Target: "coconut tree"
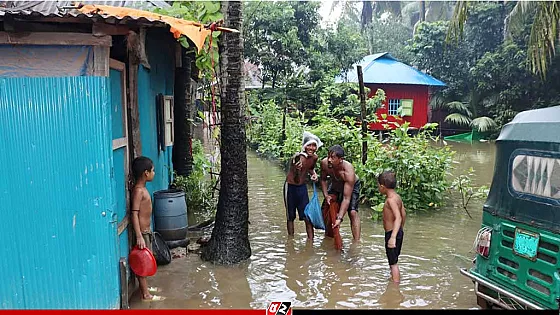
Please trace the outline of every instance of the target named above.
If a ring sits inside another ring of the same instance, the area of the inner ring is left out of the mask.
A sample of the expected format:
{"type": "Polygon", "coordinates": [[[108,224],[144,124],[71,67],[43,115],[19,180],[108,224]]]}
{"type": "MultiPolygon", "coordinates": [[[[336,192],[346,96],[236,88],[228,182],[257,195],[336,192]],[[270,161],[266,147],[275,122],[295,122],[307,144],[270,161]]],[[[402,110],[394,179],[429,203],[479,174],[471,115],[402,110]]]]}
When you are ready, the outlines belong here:
{"type": "Polygon", "coordinates": [[[248,235],[249,214],[248,207],[248,190],[244,100],[243,60],[242,17],[242,1],[228,1],[221,4],[225,22],[227,27],[239,30],[239,33],[223,33],[223,39],[219,43],[222,74],[221,105],[222,120],[221,125],[221,145],[220,149],[221,161],[221,182],[215,224],[210,240],[201,253],[201,259],[220,264],[235,264],[251,257],[251,250],[248,235]]]}
{"type": "Polygon", "coordinates": [[[408,2],[404,1],[362,1],[361,22],[362,28],[373,22],[374,13],[378,15],[386,12],[391,13],[392,16],[400,19],[401,17],[409,27],[414,28],[420,22],[424,21],[447,20],[450,16],[450,9],[453,5],[451,1],[429,1],[421,0],[419,1],[412,1],[408,2]]]}
{"type": "MultiPolygon", "coordinates": [[[[390,12],[393,16],[400,17],[401,15],[401,2],[397,1],[380,1],[366,0],[361,2],[362,6],[359,14],[360,16],[360,22],[362,29],[371,23],[372,23],[374,14],[380,14],[386,12],[390,12]]],[[[348,11],[352,12],[356,10],[356,4],[357,2],[349,0],[337,0],[332,2],[331,7],[331,12],[334,11],[335,7],[341,7],[343,13],[348,11]]]]}
{"type": "Polygon", "coordinates": [[[444,119],[445,122],[459,126],[468,127],[479,132],[493,131],[497,128],[497,124],[492,118],[485,116],[476,117],[478,116],[476,104],[487,102],[488,100],[478,100],[477,94],[471,93],[468,101],[456,101],[446,102],[444,98],[440,96],[434,96],[430,101],[430,107],[435,110],[440,109],[446,110],[448,114],[444,119]]]}
{"type": "Polygon", "coordinates": [[[452,15],[454,4],[452,1],[413,1],[408,3],[402,3],[401,15],[402,15],[402,22],[415,31],[419,23],[424,21],[431,22],[450,19],[452,15]]]}
{"type": "MultiPolygon", "coordinates": [[[[560,14],[560,3],[556,1],[518,1],[506,18],[504,22],[506,26],[505,36],[509,36],[509,32],[521,24],[524,19],[533,14],[532,18],[533,20],[528,45],[528,63],[532,71],[544,78],[547,72],[547,68],[555,54],[555,47],[558,43],[560,14]]],[[[465,23],[469,15],[469,9],[475,4],[474,1],[458,1],[455,8],[447,37],[448,41],[458,41],[461,37],[463,33],[465,23]]]]}

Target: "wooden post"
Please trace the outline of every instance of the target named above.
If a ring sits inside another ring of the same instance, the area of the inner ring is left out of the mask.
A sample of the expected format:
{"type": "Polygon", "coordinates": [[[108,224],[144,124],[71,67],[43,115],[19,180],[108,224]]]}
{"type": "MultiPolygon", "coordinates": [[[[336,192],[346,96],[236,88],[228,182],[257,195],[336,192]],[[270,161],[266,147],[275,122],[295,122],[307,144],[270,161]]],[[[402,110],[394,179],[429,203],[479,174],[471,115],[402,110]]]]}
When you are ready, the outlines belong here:
{"type": "MultiPolygon", "coordinates": [[[[282,125],[282,146],[283,146],[286,140],[286,120],[287,108],[287,104],[285,100],[284,102],[283,118],[282,125]]],[[[284,156],[283,151],[282,149],[280,153],[281,158],[284,156]]]]}
{"type": "Polygon", "coordinates": [[[365,164],[367,160],[367,123],[366,114],[367,116],[366,107],[366,100],[364,84],[363,79],[363,75],[362,68],[359,64],[357,67],[358,78],[361,108],[361,114],[362,136],[362,164],[365,164]]]}
{"type": "Polygon", "coordinates": [[[139,115],[138,92],[138,70],[139,64],[129,61],[128,66],[128,89],[129,93],[128,102],[130,118],[129,130],[130,132],[132,144],[132,150],[129,151],[132,152],[131,159],[132,160],[137,157],[142,155],[142,144],[140,134],[140,120],[139,115]]]}

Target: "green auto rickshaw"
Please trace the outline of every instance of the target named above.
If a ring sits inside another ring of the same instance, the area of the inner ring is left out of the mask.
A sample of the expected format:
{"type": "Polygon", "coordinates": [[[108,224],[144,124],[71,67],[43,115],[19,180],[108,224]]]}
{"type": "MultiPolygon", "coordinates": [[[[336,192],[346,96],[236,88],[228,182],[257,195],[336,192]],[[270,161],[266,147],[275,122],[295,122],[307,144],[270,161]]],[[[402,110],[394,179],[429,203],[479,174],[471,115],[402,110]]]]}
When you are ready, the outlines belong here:
{"type": "Polygon", "coordinates": [[[473,280],[478,305],[483,308],[490,308],[494,306],[507,309],[560,309],[560,131],[560,106],[521,112],[509,123],[504,126],[496,142],[496,158],[494,175],[488,197],[483,207],[482,224],[474,243],[476,255],[472,268],[459,270],[462,274],[473,280]]]}

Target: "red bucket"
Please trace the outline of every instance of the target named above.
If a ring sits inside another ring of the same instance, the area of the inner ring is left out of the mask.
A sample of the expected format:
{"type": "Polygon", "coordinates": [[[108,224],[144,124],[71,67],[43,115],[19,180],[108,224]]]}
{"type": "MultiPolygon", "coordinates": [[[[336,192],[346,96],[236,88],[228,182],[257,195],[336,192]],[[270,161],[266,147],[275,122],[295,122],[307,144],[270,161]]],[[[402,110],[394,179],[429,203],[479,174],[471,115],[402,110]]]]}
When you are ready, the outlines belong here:
{"type": "Polygon", "coordinates": [[[152,276],[156,273],[157,269],[157,264],[155,258],[151,252],[148,248],[140,249],[136,246],[132,250],[129,255],[129,263],[132,270],[137,276],[144,277],[152,276]]]}

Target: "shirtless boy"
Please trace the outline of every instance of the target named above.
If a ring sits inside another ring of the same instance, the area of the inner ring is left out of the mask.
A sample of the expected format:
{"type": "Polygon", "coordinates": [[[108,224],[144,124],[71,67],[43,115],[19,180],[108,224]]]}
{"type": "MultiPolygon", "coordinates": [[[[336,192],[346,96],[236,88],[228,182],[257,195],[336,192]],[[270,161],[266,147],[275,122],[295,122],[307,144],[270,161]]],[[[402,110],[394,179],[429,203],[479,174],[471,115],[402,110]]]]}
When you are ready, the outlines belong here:
{"type": "MultiPolygon", "coordinates": [[[[151,197],[146,187],[146,182],[152,181],[155,175],[154,168],[152,160],[146,157],[141,156],[134,159],[132,166],[132,170],[135,181],[135,185],[132,192],[131,218],[135,236],[136,244],[140,249],[147,248],[152,252],[152,237],[151,226],[152,204],[151,197]]],[[[153,301],[162,299],[162,297],[151,295],[148,288],[146,277],[137,276],[143,300],[153,301]]]]}
{"type": "Polygon", "coordinates": [[[308,132],[304,132],[303,139],[302,151],[295,154],[291,162],[289,171],[287,175],[284,187],[284,195],[287,214],[287,227],[288,235],[294,236],[294,221],[296,217],[296,209],[297,209],[300,221],[305,220],[307,237],[311,241],[314,237],[314,232],[313,225],[305,218],[304,213],[305,208],[309,202],[306,180],[306,174],[310,175],[312,181],[317,181],[318,177],[315,168],[318,157],[315,153],[322,144],[319,138],[308,132]]]}
{"type": "Polygon", "coordinates": [[[378,176],[378,189],[380,193],[386,196],[386,200],[383,207],[383,224],[385,232],[385,245],[386,253],[391,272],[391,276],[394,282],[400,282],[400,272],[397,263],[401,250],[404,234],[404,226],[406,217],[405,210],[402,200],[398,193],[394,190],[396,187],[396,177],[394,172],[386,171],[378,176]]]}
{"type": "Polygon", "coordinates": [[[329,148],[328,157],[321,160],[321,183],[322,191],[326,201],[330,205],[331,198],[330,194],[338,195],[338,202],[340,203],[339,212],[333,225],[333,229],[340,225],[346,212],[349,213],[353,238],[354,242],[360,240],[360,218],[358,213],[359,197],[361,184],[352,164],[344,159],[345,154],[343,148],[339,145],[335,145],[329,148]],[[327,185],[327,176],[330,176],[330,185],[327,185]]]}

